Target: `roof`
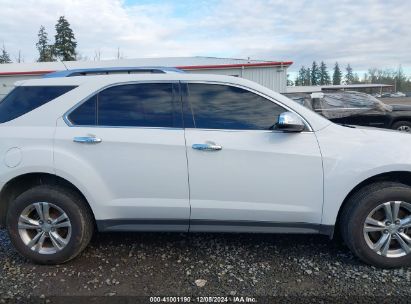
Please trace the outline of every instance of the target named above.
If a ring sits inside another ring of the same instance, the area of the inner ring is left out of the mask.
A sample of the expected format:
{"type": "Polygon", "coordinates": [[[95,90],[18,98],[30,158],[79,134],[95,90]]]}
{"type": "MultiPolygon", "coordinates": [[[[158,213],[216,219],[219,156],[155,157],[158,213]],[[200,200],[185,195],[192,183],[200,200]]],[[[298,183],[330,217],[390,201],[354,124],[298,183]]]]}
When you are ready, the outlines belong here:
{"type": "Polygon", "coordinates": [[[324,90],[341,90],[365,88],[374,88],[389,87],[393,87],[392,85],[382,84],[353,84],[349,85],[330,85],[308,86],[287,86],[286,94],[287,93],[301,93],[320,92],[324,90]]]}
{"type": "Polygon", "coordinates": [[[118,74],[100,75],[84,77],[83,76],[65,77],[45,78],[41,78],[18,81],[16,85],[34,86],[49,85],[80,85],[90,83],[106,84],[123,83],[138,81],[186,81],[184,80],[210,81],[234,83],[247,85],[259,85],[254,82],[242,78],[222,75],[185,73],[155,73],[153,74],[118,74]]]}
{"type": "Polygon", "coordinates": [[[175,68],[165,67],[111,67],[107,68],[100,68],[82,69],[78,69],[66,70],[49,73],[43,76],[44,78],[65,77],[83,76],[111,74],[116,73],[120,73],[131,74],[140,72],[141,73],[184,73],[184,71],[175,68]]]}
{"type": "Polygon", "coordinates": [[[265,67],[282,66],[287,67],[293,63],[290,61],[275,61],[253,60],[229,58],[207,57],[165,57],[163,58],[145,58],[125,59],[113,60],[91,61],[76,61],[54,62],[17,63],[5,64],[0,65],[0,76],[25,75],[42,75],[47,73],[69,69],[96,68],[121,67],[131,67],[158,66],[179,68],[185,70],[212,69],[222,69],[246,67],[265,67]]]}

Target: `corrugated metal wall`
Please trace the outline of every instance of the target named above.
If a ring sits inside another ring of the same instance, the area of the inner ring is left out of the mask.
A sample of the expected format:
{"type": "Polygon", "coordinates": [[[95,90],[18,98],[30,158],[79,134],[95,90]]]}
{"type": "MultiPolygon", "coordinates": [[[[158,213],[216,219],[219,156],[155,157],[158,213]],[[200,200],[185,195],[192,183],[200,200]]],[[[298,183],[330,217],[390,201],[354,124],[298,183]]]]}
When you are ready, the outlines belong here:
{"type": "Polygon", "coordinates": [[[248,68],[216,69],[192,70],[186,71],[191,73],[206,74],[213,74],[235,76],[244,78],[258,83],[264,86],[277,92],[284,93],[286,92],[287,78],[287,69],[284,67],[252,67],[254,68],[246,67],[248,68]]]}

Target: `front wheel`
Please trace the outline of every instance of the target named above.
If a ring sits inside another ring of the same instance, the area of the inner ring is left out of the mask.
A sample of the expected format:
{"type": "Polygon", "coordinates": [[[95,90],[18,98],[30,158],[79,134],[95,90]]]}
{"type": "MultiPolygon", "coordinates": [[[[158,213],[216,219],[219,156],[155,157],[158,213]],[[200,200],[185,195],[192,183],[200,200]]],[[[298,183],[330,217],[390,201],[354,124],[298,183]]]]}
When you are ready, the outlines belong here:
{"type": "Polygon", "coordinates": [[[40,264],[56,264],[65,262],[77,256],[86,246],[90,241],[93,231],[93,222],[91,214],[82,198],[77,193],[62,187],[45,185],[41,185],[30,189],[18,196],[10,205],[7,215],[7,227],[12,243],[20,254],[40,264]]]}
{"type": "Polygon", "coordinates": [[[392,129],[402,132],[410,133],[411,131],[411,122],[407,121],[397,121],[399,122],[395,122],[392,126],[392,129]]]}
{"type": "Polygon", "coordinates": [[[390,268],[401,267],[411,265],[411,187],[399,183],[379,182],[368,186],[362,189],[351,197],[342,213],[341,224],[342,235],[345,242],[355,255],[365,262],[379,267],[390,268]]]}

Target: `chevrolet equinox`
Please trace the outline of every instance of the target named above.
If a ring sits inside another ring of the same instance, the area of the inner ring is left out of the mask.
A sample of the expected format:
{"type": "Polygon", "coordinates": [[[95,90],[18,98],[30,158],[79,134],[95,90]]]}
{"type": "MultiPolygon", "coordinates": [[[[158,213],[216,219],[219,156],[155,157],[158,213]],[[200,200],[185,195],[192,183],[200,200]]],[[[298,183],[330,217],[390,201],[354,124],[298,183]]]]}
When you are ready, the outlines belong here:
{"type": "Polygon", "coordinates": [[[367,263],[381,267],[399,267],[411,264],[411,135],[393,131],[337,125],[283,96],[255,83],[240,78],[225,76],[172,73],[166,74],[150,74],[62,77],[21,81],[0,103],[0,225],[7,227],[11,241],[19,253],[37,263],[50,264],[62,263],[75,257],[88,245],[94,231],[254,232],[263,233],[303,233],[324,234],[332,237],[338,234],[356,256],[367,263]]]}

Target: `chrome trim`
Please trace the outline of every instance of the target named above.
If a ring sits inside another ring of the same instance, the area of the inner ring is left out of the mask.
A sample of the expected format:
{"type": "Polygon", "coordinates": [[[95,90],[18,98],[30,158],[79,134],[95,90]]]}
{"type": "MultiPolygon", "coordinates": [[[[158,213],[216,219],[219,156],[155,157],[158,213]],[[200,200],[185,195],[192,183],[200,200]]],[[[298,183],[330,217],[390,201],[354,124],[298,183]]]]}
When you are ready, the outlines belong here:
{"type": "Polygon", "coordinates": [[[97,138],[92,136],[88,136],[84,137],[75,137],[73,138],[73,142],[80,143],[92,144],[101,143],[102,141],[102,139],[101,138],[97,138]]]}
{"type": "MultiPolygon", "coordinates": [[[[74,110],[80,106],[85,102],[91,97],[95,95],[108,88],[121,85],[135,84],[152,83],[169,83],[174,84],[178,83],[183,84],[196,83],[211,84],[226,85],[241,88],[254,93],[271,101],[276,104],[297,115],[302,119],[308,130],[300,133],[313,132],[313,129],[308,121],[301,115],[297,112],[286,105],[270,96],[248,87],[241,85],[228,82],[211,81],[189,80],[146,80],[144,81],[130,81],[106,85],[102,87],[90,94],[72,107],[64,113],[62,117],[64,122],[70,127],[79,127],[102,128],[133,128],[166,129],[178,129],[180,130],[185,128],[159,127],[141,127],[133,126],[135,127],[123,126],[110,126],[88,125],[75,125],[70,121],[68,117],[74,110]]],[[[210,129],[213,130],[232,130],[236,131],[236,129],[210,129]]],[[[266,131],[264,130],[237,130],[240,131],[266,131]]],[[[275,130],[273,131],[270,130],[270,132],[275,132],[275,130]]]]}
{"type": "Polygon", "coordinates": [[[203,144],[193,144],[192,147],[194,149],[202,151],[217,151],[222,150],[222,146],[214,144],[215,143],[207,143],[203,144]]]}

